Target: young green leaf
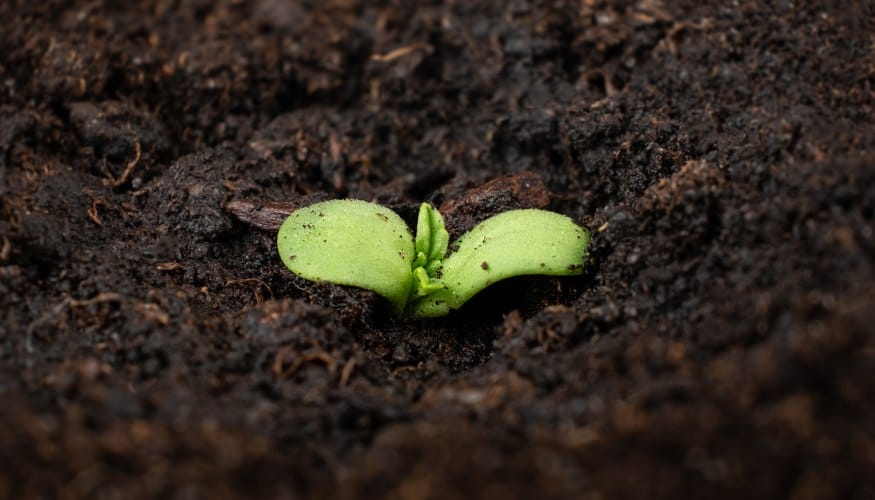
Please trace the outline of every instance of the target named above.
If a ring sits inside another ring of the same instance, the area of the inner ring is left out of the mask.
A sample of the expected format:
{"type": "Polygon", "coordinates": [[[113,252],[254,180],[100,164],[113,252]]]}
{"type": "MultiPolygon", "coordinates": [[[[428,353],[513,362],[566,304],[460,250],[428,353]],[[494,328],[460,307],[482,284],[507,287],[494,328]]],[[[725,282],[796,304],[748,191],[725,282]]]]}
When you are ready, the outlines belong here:
{"type": "Polygon", "coordinates": [[[484,221],[454,242],[455,251],[445,258],[437,272],[438,280],[444,287],[416,300],[408,305],[408,315],[420,318],[443,316],[460,307],[475,294],[497,281],[516,276],[533,274],[544,275],[573,275],[582,273],[590,236],[587,230],[579,226],[566,216],[542,210],[528,209],[504,212],[484,221]]]}
{"type": "Polygon", "coordinates": [[[337,284],[354,286],[373,291],[389,299],[399,313],[403,310],[410,295],[413,283],[412,266],[415,256],[413,238],[407,225],[395,212],[379,205],[359,200],[332,200],[311,205],[293,212],[280,228],[277,239],[279,253],[284,264],[295,274],[312,281],[327,281],[337,284]]]}
{"type": "Polygon", "coordinates": [[[422,203],[419,211],[415,241],[415,248],[417,255],[413,267],[437,268],[432,263],[440,261],[446,253],[450,235],[446,230],[442,215],[428,203],[422,203]]]}

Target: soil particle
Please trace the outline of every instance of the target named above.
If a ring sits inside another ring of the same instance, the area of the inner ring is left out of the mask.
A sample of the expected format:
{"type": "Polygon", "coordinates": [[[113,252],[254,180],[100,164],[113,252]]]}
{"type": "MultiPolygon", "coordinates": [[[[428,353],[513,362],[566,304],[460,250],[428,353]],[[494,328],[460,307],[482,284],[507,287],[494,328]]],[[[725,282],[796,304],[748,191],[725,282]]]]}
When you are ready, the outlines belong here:
{"type": "MultiPolygon", "coordinates": [[[[526,208],[546,208],[550,202],[549,194],[540,176],[532,172],[523,172],[515,175],[497,178],[481,186],[466,190],[453,192],[448,189],[442,193],[446,199],[439,209],[445,220],[447,229],[452,239],[457,238],[482,221],[503,211],[526,208]]],[[[458,190],[458,182],[454,187],[458,190]]]]}
{"type": "Polygon", "coordinates": [[[50,98],[81,98],[87,95],[100,95],[108,81],[110,73],[108,55],[101,49],[96,49],[102,45],[88,38],[77,40],[51,40],[36,68],[34,79],[38,87],[38,91],[50,98]]]}
{"type": "Polygon", "coordinates": [[[123,103],[109,101],[98,105],[91,102],[75,102],[70,105],[69,120],[83,144],[92,148],[94,156],[99,160],[91,167],[101,174],[99,165],[109,170],[107,177],[115,188],[129,182],[135,190],[141,188],[146,180],[157,172],[158,167],[157,163],[166,160],[170,145],[162,125],[150,114],[138,111],[123,103]]]}
{"type": "Polygon", "coordinates": [[[158,214],[157,220],[149,221],[153,225],[170,229],[179,237],[180,248],[184,248],[198,241],[211,240],[231,229],[231,219],[222,209],[226,192],[222,182],[226,178],[231,175],[235,168],[235,159],[228,151],[218,150],[185,156],[174,163],[152,192],[148,194],[148,201],[155,205],[153,210],[158,214]]]}
{"type": "Polygon", "coordinates": [[[64,221],[51,215],[33,213],[23,217],[18,226],[15,242],[21,245],[21,250],[25,251],[35,260],[48,265],[60,258],[68,257],[69,246],[66,241],[70,235],[69,227],[65,225],[64,221]]]}

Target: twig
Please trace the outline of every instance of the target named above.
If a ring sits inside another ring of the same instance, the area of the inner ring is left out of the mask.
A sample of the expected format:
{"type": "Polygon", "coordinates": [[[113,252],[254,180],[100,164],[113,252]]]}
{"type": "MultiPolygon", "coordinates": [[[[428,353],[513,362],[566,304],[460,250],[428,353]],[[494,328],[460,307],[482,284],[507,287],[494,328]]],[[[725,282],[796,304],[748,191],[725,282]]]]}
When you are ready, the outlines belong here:
{"type": "Polygon", "coordinates": [[[410,45],[398,48],[384,54],[375,54],[371,55],[370,59],[379,62],[388,62],[399,58],[418,50],[422,50],[428,53],[430,53],[434,50],[430,44],[423,42],[419,42],[410,45]]]}
{"type": "Polygon", "coordinates": [[[347,361],[342,370],[339,381],[339,386],[344,388],[347,384],[354,370],[355,366],[355,360],[352,358],[347,361]]]}
{"type": "Polygon", "coordinates": [[[114,293],[100,293],[91,299],[81,300],[71,300],[69,304],[71,308],[85,307],[91,305],[108,302],[121,302],[123,298],[120,294],[114,293]]]}
{"type": "Polygon", "coordinates": [[[125,169],[122,173],[120,177],[112,182],[113,187],[118,187],[125,183],[127,179],[139,161],[141,157],[141,146],[139,141],[135,141],[135,158],[130,162],[128,164],[125,169]]]}
{"type": "Polygon", "coordinates": [[[337,364],[336,360],[324,351],[303,354],[295,358],[288,368],[282,368],[285,362],[285,358],[288,353],[293,351],[292,347],[287,346],[279,350],[272,366],[272,372],[277,376],[287,377],[295,374],[304,364],[314,361],[319,361],[325,364],[331,376],[336,372],[337,364]]]}
{"type": "Polygon", "coordinates": [[[165,262],[163,263],[159,263],[154,266],[157,271],[171,271],[183,268],[183,266],[176,262],[165,262]]]}
{"type": "Polygon", "coordinates": [[[107,206],[102,200],[98,199],[94,199],[92,203],[91,208],[86,211],[87,216],[97,225],[101,225],[102,223],[97,210],[98,206],[107,206]]]}
{"type": "Polygon", "coordinates": [[[5,235],[3,238],[3,244],[1,249],[0,247],[0,261],[6,261],[9,259],[11,252],[11,243],[5,235]]]}

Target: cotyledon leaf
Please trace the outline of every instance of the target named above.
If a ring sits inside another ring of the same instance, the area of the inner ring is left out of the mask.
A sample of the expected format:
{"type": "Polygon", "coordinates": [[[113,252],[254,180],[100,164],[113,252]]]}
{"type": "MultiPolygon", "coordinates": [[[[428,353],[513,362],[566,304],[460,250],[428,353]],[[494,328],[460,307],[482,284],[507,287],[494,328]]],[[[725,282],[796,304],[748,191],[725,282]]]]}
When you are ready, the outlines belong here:
{"type": "Polygon", "coordinates": [[[359,200],[348,199],[321,202],[296,210],[283,223],[277,235],[278,249],[283,263],[295,274],[312,281],[327,281],[337,284],[354,286],[373,291],[389,299],[400,313],[405,307],[413,281],[411,266],[415,257],[413,237],[405,222],[394,212],[383,206],[359,200]]]}
{"type": "Polygon", "coordinates": [[[564,215],[536,209],[525,209],[501,213],[482,222],[458,239],[451,247],[456,249],[443,260],[438,279],[444,287],[408,305],[408,315],[421,318],[442,316],[459,307],[476,294],[493,283],[511,277],[523,275],[573,275],[582,273],[590,236],[589,232],[564,215]]]}

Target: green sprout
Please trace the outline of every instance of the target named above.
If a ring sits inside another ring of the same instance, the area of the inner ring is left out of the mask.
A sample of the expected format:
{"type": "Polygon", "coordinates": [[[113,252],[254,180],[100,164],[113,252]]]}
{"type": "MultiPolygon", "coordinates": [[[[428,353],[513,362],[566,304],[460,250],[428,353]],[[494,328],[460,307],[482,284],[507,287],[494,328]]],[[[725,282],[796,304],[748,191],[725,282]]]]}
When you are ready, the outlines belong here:
{"type": "Polygon", "coordinates": [[[278,234],[278,249],[283,263],[296,275],[312,281],[323,281],[370,290],[388,299],[397,312],[412,318],[441,317],[458,308],[483,289],[499,280],[522,275],[547,275],[564,276],[582,274],[590,237],[589,232],[564,215],[537,209],[511,210],[486,219],[450,245],[449,236],[440,213],[426,202],[420,206],[415,239],[401,217],[386,207],[359,200],[334,200],[314,204],[295,211],[283,223],[278,234]]]}

